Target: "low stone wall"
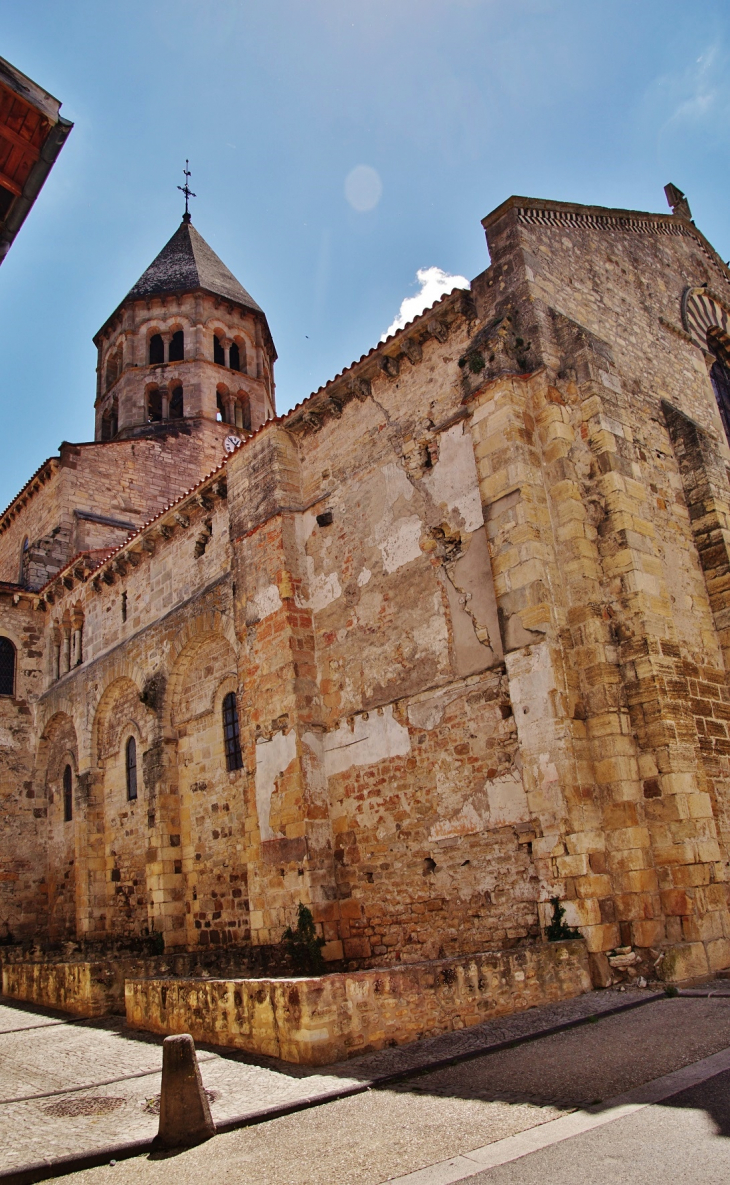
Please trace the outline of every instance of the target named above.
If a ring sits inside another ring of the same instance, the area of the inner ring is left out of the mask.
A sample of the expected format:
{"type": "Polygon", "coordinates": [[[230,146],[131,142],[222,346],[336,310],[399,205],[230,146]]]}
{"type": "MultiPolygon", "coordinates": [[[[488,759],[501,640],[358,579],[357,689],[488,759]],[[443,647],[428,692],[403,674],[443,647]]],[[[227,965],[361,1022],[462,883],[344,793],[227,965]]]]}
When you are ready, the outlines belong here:
{"type": "Polygon", "coordinates": [[[189,978],[254,976],[263,974],[286,975],[290,964],[281,947],[219,947],[191,952],[173,950],[157,955],[141,951],[92,949],[84,952],[42,951],[20,948],[6,948],[0,952],[3,994],[11,998],[60,1010],[79,1016],[99,1016],[111,1013],[125,1014],[125,980],[165,976],[189,978]]]}
{"type": "Polygon", "coordinates": [[[195,1039],[307,1065],[324,1065],[389,1045],[402,1044],[544,1003],[569,998],[592,989],[588,958],[583,941],[567,941],[351,973],[339,973],[309,978],[265,979],[128,979],[126,985],[126,1013],[129,1026],[165,1034],[189,1032],[195,1039]]]}
{"type": "Polygon", "coordinates": [[[124,987],[127,978],[159,974],[167,970],[165,958],[151,956],[110,959],[97,961],[47,962],[37,961],[21,961],[5,963],[2,968],[2,991],[5,996],[18,1000],[52,1008],[78,1016],[93,1017],[125,1012],[124,987]]]}

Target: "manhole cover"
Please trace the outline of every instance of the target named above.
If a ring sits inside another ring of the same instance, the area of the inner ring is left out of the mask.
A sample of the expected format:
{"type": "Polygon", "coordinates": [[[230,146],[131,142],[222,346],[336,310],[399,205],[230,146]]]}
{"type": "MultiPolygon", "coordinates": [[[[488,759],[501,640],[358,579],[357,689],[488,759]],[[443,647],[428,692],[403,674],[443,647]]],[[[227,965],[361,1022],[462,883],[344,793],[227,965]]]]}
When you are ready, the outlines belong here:
{"type": "MultiPolygon", "coordinates": [[[[149,1114],[159,1115],[160,1111],[160,1093],[146,1100],[142,1108],[149,1114]]],[[[208,1098],[209,1104],[213,1103],[219,1098],[220,1091],[206,1089],[205,1092],[208,1098]]]]}
{"type": "Polygon", "coordinates": [[[57,1100],[44,1108],[45,1114],[56,1117],[71,1117],[103,1115],[114,1111],[125,1105],[125,1098],[105,1096],[86,1096],[79,1098],[66,1098],[57,1100]]]}

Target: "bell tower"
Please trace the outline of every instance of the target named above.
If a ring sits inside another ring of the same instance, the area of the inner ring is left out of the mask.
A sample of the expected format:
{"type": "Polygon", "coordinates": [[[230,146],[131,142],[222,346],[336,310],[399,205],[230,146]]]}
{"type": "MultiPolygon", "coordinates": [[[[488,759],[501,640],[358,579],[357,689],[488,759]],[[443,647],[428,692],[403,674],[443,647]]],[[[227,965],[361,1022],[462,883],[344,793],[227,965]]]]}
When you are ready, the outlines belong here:
{"type": "Polygon", "coordinates": [[[98,351],[95,437],[97,441],[134,438],[178,431],[212,434],[222,441],[230,435],[243,439],[275,415],[274,364],[277,355],[264,312],[193,226],[187,207],[180,226],[93,339],[98,351]]]}

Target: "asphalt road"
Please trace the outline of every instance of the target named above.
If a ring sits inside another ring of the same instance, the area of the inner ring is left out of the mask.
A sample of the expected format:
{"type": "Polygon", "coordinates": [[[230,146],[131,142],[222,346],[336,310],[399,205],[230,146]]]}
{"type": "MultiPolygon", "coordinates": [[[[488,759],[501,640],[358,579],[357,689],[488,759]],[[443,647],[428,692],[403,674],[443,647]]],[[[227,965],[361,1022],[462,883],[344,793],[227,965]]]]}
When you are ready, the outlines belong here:
{"type": "Polygon", "coordinates": [[[730,1180],[730,1071],[726,1071],[699,1085],[624,1118],[468,1178],[471,1185],[635,1185],[727,1185],[730,1180]]]}

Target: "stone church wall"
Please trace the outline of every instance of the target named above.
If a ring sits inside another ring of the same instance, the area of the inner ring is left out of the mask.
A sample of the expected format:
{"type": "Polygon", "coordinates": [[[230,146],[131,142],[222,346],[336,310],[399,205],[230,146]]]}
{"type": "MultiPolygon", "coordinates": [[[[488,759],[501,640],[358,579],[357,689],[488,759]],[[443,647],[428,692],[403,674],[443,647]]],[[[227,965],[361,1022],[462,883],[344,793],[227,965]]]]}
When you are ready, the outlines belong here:
{"type": "MultiPolygon", "coordinates": [[[[16,648],[15,696],[0,696],[0,808],[2,819],[2,843],[0,847],[0,939],[20,939],[44,930],[48,923],[46,876],[47,803],[44,794],[38,794],[34,779],[35,741],[33,704],[43,686],[42,665],[44,614],[33,609],[33,599],[14,590],[0,589],[0,634],[11,639],[16,648]]],[[[63,859],[57,866],[63,868],[63,859]]]]}
{"type": "MultiPolygon", "coordinates": [[[[597,978],[608,976],[606,952],[621,944],[670,953],[673,979],[730,965],[727,889],[730,833],[730,550],[729,459],[702,353],[681,326],[681,301],[687,285],[730,286],[709,246],[679,221],[512,199],[486,220],[492,264],[473,284],[472,294],[454,293],[279,421],[267,422],[214,473],[93,571],[67,570],[43,594],[44,612],[7,603],[8,620],[25,613],[38,700],[34,736],[17,705],[5,705],[27,747],[19,764],[36,797],[22,800],[7,781],[21,864],[7,864],[29,902],[16,914],[54,934],[133,937],[159,930],[169,947],[277,943],[301,901],[310,906],[326,940],[325,956],[365,967],[455,956],[539,936],[557,895],[588,944],[597,978]],[[222,699],[237,693],[243,768],[227,771],[222,732],[222,699]],[[66,761],[75,769],[75,821],[61,821],[59,779],[66,761]],[[137,740],[139,798],[127,801],[123,750],[130,735],[137,740]],[[24,858],[39,846],[49,854],[43,875],[24,858]]],[[[155,507],[193,459],[194,436],[170,446],[167,479],[151,461],[159,440],[99,446],[108,500],[145,494],[155,507]],[[130,459],[115,484],[106,457],[130,459]]],[[[81,488],[57,485],[37,496],[39,504],[57,488],[78,508],[81,488]]]]}
{"type": "Polygon", "coordinates": [[[211,423],[197,427],[195,431],[166,428],[151,438],[62,446],[59,461],[52,464],[50,479],[29,497],[16,516],[7,512],[0,522],[0,578],[17,583],[25,539],[29,542],[24,581],[29,588],[39,589],[80,551],[119,546],[129,534],[198,482],[221,461],[224,452],[222,444],[227,428],[211,423]]]}

